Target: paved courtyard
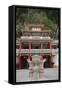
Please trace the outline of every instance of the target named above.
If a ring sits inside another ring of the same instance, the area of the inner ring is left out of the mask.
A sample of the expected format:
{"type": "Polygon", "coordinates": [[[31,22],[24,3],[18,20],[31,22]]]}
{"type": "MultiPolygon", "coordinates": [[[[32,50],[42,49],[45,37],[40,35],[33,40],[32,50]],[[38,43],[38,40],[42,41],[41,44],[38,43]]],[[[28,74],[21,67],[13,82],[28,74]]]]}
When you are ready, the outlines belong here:
{"type": "MultiPolygon", "coordinates": [[[[58,80],[58,68],[46,68],[44,71],[44,77],[42,79],[38,79],[42,81],[47,80],[58,80]]],[[[25,69],[20,69],[22,70],[16,70],[16,82],[24,82],[22,81],[26,82],[25,81],[27,82],[32,80],[29,78],[29,70],[25,69]]],[[[37,81],[36,79],[35,81],[37,81]]],[[[33,81],[34,81],[34,80],[33,79],[33,81]]]]}

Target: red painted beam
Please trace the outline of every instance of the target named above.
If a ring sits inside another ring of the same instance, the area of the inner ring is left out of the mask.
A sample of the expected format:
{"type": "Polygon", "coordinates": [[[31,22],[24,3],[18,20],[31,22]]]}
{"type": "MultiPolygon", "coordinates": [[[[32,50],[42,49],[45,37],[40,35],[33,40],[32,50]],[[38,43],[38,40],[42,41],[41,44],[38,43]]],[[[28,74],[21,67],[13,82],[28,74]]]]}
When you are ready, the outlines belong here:
{"type": "Polygon", "coordinates": [[[28,53],[28,59],[31,59],[31,57],[30,53],[29,53],[32,46],[32,44],[33,43],[29,42],[29,46],[28,53]]]}

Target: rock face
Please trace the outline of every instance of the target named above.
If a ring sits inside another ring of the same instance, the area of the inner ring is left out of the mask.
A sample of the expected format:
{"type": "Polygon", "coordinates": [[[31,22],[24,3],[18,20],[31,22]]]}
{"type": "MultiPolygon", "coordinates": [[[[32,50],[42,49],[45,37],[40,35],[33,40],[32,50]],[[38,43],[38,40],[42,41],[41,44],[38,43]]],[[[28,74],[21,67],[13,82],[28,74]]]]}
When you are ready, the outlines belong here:
{"type": "Polygon", "coordinates": [[[46,60],[47,59],[42,59],[41,61],[41,56],[39,55],[33,55],[32,57],[32,61],[28,59],[27,62],[28,60],[29,66],[29,77],[32,79],[36,80],[40,79],[44,77],[44,66],[43,68],[44,63],[46,60]]]}

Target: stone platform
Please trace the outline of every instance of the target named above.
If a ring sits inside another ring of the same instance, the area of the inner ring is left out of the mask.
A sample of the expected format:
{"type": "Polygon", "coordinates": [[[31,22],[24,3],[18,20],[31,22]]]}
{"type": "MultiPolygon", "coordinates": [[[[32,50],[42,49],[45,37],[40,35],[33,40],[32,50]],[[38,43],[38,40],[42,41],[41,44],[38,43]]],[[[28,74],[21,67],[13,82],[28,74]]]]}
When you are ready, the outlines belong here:
{"type": "Polygon", "coordinates": [[[23,82],[27,81],[25,82],[32,81],[38,81],[51,80],[58,80],[58,68],[47,68],[45,69],[44,70],[44,77],[41,78],[43,79],[35,80],[31,80],[29,77],[29,70],[28,69],[24,69],[16,70],[16,82],[23,82]]]}

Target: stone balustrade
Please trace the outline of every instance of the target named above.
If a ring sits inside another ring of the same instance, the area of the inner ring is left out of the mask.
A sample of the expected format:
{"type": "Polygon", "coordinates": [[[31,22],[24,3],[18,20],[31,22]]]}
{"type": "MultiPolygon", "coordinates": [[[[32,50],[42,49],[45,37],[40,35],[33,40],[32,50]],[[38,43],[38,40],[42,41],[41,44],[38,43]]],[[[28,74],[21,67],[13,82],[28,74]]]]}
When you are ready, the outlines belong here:
{"type": "MultiPolygon", "coordinates": [[[[46,54],[51,52],[51,50],[49,49],[22,49],[21,48],[20,53],[24,54],[22,53],[42,53],[40,54],[45,53],[46,54]]],[[[52,49],[52,54],[58,53],[58,49],[52,49]]],[[[19,53],[19,49],[16,49],[16,53],[18,54],[19,53]]]]}

